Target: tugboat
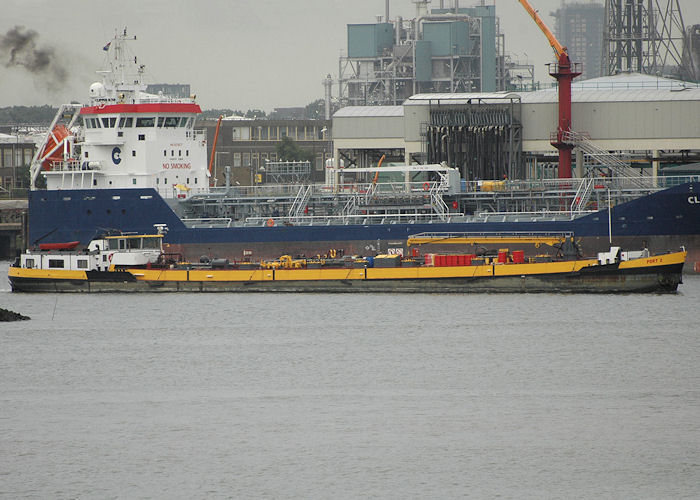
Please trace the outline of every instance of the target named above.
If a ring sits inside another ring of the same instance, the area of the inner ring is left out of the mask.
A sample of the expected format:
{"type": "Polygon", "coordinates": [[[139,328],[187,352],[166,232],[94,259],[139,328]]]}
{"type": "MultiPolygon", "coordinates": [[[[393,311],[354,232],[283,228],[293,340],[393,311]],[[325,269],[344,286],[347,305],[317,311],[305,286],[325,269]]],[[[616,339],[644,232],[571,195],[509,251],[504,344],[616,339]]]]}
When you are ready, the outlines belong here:
{"type": "Polygon", "coordinates": [[[581,257],[573,235],[514,234],[509,236],[484,234],[431,234],[416,234],[408,240],[414,245],[450,244],[463,245],[533,245],[541,251],[542,246],[553,248],[557,252],[525,257],[524,250],[483,250],[477,253],[414,253],[411,257],[388,254],[365,256],[345,256],[334,250],[310,258],[285,255],[273,260],[231,262],[227,259],[211,259],[205,256],[195,263],[184,261],[180,255],[163,253],[163,234],[136,235],[132,234],[110,235],[92,241],[88,247],[81,250],[52,249],[24,252],[9,270],[10,283],[14,292],[163,292],[167,291],[238,292],[424,292],[451,293],[490,292],[638,293],[647,292],[675,292],[682,281],[682,270],[686,257],[686,250],[651,256],[648,250],[627,251],[615,246],[591,259],[581,257]]]}

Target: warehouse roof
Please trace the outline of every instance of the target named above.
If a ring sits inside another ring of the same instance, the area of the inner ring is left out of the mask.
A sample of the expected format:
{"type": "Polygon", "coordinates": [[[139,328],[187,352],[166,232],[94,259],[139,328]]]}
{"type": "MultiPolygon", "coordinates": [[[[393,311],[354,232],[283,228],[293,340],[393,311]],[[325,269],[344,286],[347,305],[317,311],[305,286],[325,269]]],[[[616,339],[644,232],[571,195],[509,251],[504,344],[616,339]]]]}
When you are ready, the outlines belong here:
{"type": "Polygon", "coordinates": [[[334,118],[341,117],[400,117],[404,116],[403,106],[347,106],[337,111],[333,116],[334,118]]]}
{"type": "MultiPolygon", "coordinates": [[[[574,103],[593,102],[645,102],[654,101],[700,101],[700,88],[688,89],[682,90],[639,89],[603,90],[572,90],[572,100],[574,103]]],[[[555,89],[522,93],[522,103],[526,104],[535,103],[556,103],[558,100],[558,93],[555,89]]]]}
{"type": "Polygon", "coordinates": [[[443,104],[463,104],[476,103],[501,102],[505,100],[520,100],[520,95],[512,92],[493,92],[489,93],[429,93],[417,94],[410,97],[403,103],[406,105],[425,104],[429,102],[437,103],[438,101],[443,104]]]}
{"type": "MultiPolygon", "coordinates": [[[[657,101],[677,101],[700,100],[700,85],[662,77],[637,73],[623,73],[615,75],[579,81],[572,84],[572,102],[624,102],[657,101]]],[[[558,101],[558,92],[556,88],[549,88],[543,90],[521,93],[523,103],[553,103],[558,101]]]]}

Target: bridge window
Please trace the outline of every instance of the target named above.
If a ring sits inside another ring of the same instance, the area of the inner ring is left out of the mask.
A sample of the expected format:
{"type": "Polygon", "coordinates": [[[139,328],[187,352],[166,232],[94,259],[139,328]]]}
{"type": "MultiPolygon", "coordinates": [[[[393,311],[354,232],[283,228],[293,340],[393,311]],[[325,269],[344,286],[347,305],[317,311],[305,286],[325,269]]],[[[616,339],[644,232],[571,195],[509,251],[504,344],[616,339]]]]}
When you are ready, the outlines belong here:
{"type": "Polygon", "coordinates": [[[163,125],[167,128],[176,127],[178,126],[178,121],[179,121],[178,117],[166,117],[165,120],[165,125],[163,125]]]}
{"type": "Polygon", "coordinates": [[[128,128],[133,126],[133,117],[121,117],[119,121],[119,128],[128,128]]]}
{"type": "Polygon", "coordinates": [[[102,119],[102,123],[105,129],[106,128],[114,128],[114,127],[116,123],[116,117],[103,117],[102,119]]]}
{"type": "Polygon", "coordinates": [[[160,238],[158,237],[152,237],[148,238],[143,238],[143,248],[146,249],[159,249],[160,247],[160,238]]]}
{"type": "Polygon", "coordinates": [[[158,125],[156,125],[160,128],[163,127],[164,121],[165,120],[164,117],[158,117],[158,125]]]}
{"type": "Polygon", "coordinates": [[[136,127],[154,127],[155,125],[155,118],[153,117],[144,117],[140,118],[137,118],[136,123],[136,127]]]}
{"type": "Polygon", "coordinates": [[[87,259],[78,259],[77,262],[77,268],[80,269],[87,269],[88,265],[88,263],[87,259]]]}
{"type": "Polygon", "coordinates": [[[179,120],[179,127],[185,127],[187,123],[187,118],[185,117],[180,117],[179,120]]]}
{"type": "Polygon", "coordinates": [[[64,261],[61,259],[49,259],[49,268],[60,269],[64,268],[64,261]]]}

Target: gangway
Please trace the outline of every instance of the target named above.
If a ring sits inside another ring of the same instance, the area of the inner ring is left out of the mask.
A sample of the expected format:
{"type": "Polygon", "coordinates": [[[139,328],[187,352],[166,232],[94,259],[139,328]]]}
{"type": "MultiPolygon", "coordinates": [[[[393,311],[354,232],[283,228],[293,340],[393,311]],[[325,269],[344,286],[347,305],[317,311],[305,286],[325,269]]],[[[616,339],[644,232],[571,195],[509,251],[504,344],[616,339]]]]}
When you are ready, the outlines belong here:
{"type": "Polygon", "coordinates": [[[578,147],[585,155],[596,163],[599,170],[602,168],[609,169],[609,172],[603,172],[608,175],[612,174],[613,177],[623,178],[628,182],[637,187],[642,188],[648,187],[647,183],[631,167],[629,163],[620,159],[620,157],[600,148],[592,142],[588,134],[578,132],[568,131],[562,135],[562,140],[574,147],[578,147]]]}

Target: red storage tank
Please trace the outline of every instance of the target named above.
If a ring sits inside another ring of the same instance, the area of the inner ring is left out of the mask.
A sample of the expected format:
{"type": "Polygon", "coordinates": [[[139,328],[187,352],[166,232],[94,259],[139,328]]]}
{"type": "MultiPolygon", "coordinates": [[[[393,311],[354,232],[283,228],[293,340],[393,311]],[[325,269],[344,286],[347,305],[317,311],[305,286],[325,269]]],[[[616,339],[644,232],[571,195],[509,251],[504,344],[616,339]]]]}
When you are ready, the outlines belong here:
{"type": "Polygon", "coordinates": [[[474,255],[472,254],[469,254],[465,255],[465,266],[471,266],[472,257],[473,259],[474,255]]]}
{"type": "Polygon", "coordinates": [[[513,251],[513,262],[516,263],[524,263],[524,251],[522,250],[515,250],[517,251],[513,251]]]}
{"type": "Polygon", "coordinates": [[[498,263],[507,263],[508,252],[506,251],[499,251],[498,254],[498,263]]]}

